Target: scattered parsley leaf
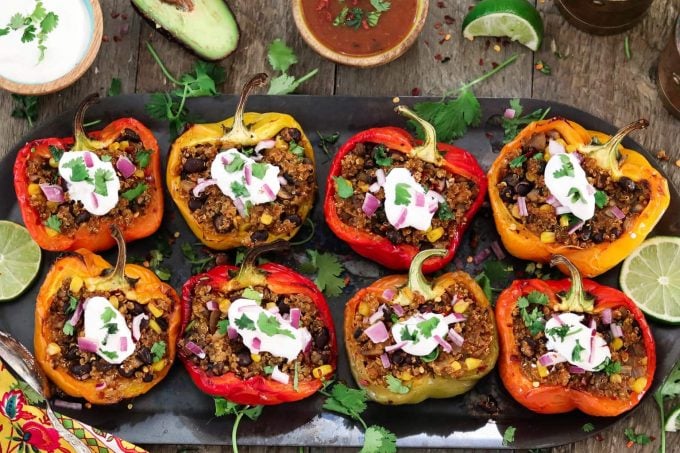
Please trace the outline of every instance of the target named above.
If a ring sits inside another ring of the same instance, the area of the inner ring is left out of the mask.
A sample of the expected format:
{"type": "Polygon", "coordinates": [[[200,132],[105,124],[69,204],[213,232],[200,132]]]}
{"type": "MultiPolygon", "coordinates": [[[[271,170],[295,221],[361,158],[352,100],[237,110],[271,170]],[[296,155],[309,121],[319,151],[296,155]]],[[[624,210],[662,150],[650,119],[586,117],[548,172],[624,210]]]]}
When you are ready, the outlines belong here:
{"type": "Polygon", "coordinates": [[[371,425],[366,429],[364,437],[364,444],[359,453],[394,453],[397,451],[396,444],[396,435],[381,426],[375,425],[371,425]]]}
{"type": "Polygon", "coordinates": [[[420,322],[416,324],[416,326],[425,338],[432,338],[432,331],[438,326],[440,322],[439,318],[435,317],[430,318],[420,322]]]}
{"type": "Polygon", "coordinates": [[[554,178],[560,178],[565,176],[574,177],[574,167],[571,161],[568,156],[564,154],[560,154],[560,161],[562,162],[563,166],[559,169],[554,172],[553,173],[554,178]]]}
{"type": "Polygon", "coordinates": [[[526,155],[520,155],[510,161],[509,166],[512,168],[517,168],[522,167],[523,164],[527,159],[526,155]]]}
{"type": "Polygon", "coordinates": [[[446,201],[445,201],[441,203],[440,203],[437,211],[437,215],[440,220],[445,221],[451,220],[454,219],[454,215],[450,207],[446,201]]]}
{"type": "Polygon", "coordinates": [[[30,20],[29,18],[24,16],[20,13],[15,13],[10,19],[10,21],[8,25],[12,30],[17,30],[25,25],[24,23],[26,20],[30,20]]]}
{"type": "Polygon", "coordinates": [[[410,186],[406,183],[397,183],[395,187],[395,205],[403,205],[408,206],[411,201],[410,186]]]}
{"type": "Polygon", "coordinates": [[[573,351],[572,349],[572,354],[571,358],[572,362],[580,361],[582,352],[586,350],[585,349],[580,343],[578,339],[577,339],[573,351]]]}
{"type": "Polygon", "coordinates": [[[78,299],[77,299],[73,296],[69,296],[69,306],[66,311],[67,314],[72,314],[76,310],[78,303],[78,299]]]}
{"type": "Polygon", "coordinates": [[[334,181],[335,181],[336,191],[341,198],[345,199],[351,197],[354,193],[351,183],[348,180],[341,176],[336,176],[338,177],[333,177],[334,181]]]}
{"type": "Polygon", "coordinates": [[[94,178],[94,183],[95,187],[94,192],[102,196],[107,196],[108,194],[107,182],[112,181],[114,176],[112,171],[100,168],[95,171],[94,178]]]}
{"type": "Polygon", "coordinates": [[[346,285],[345,279],[341,277],[344,269],[337,256],[329,252],[321,252],[314,250],[306,250],[310,259],[308,263],[308,268],[304,272],[310,274],[316,272],[317,275],[314,281],[318,288],[327,296],[337,296],[343,293],[343,289],[346,285]]]}
{"type": "Polygon", "coordinates": [[[522,117],[523,108],[518,98],[509,100],[510,107],[515,113],[513,118],[506,118],[505,115],[502,119],[502,126],[504,130],[504,143],[508,143],[518,134],[520,129],[532,122],[544,119],[550,110],[550,106],[544,109],[538,109],[527,115],[522,117]]]}
{"type": "Polygon", "coordinates": [[[107,323],[111,322],[115,317],[115,311],[110,307],[106,307],[103,312],[102,311],[101,318],[102,322],[107,323]]]}
{"type": "Polygon", "coordinates": [[[365,13],[362,9],[357,7],[352,7],[349,11],[344,22],[344,25],[357,29],[361,26],[363,18],[365,13]]]}
{"type": "Polygon", "coordinates": [[[582,426],[581,430],[587,433],[594,431],[595,427],[593,423],[586,423],[582,426]]]}
{"type": "Polygon", "coordinates": [[[16,94],[12,94],[11,96],[15,103],[14,108],[10,115],[15,118],[24,119],[29,123],[29,127],[33,127],[35,121],[37,121],[38,115],[38,96],[27,96],[16,94]]]}
{"type": "Polygon", "coordinates": [[[108,92],[107,91],[108,96],[117,96],[121,94],[122,90],[122,83],[120,79],[118,78],[112,78],[108,92]]]}
{"type": "Polygon", "coordinates": [[[145,168],[149,165],[150,161],[150,157],[153,150],[149,150],[145,149],[143,150],[137,151],[134,156],[134,159],[137,164],[140,168],[145,168]]]}
{"type": "Polygon", "coordinates": [[[72,336],[74,333],[74,327],[71,323],[70,321],[66,321],[63,326],[62,331],[65,335],[70,336],[72,336]]]}
{"type": "Polygon", "coordinates": [[[387,155],[387,148],[382,145],[376,145],[373,150],[373,158],[376,164],[380,166],[386,167],[392,165],[393,159],[387,155]]]}
{"type": "Polygon", "coordinates": [[[601,191],[602,190],[597,190],[594,195],[595,201],[596,206],[601,209],[608,203],[608,197],[605,192],[601,191]]]}
{"type": "Polygon", "coordinates": [[[250,330],[255,330],[255,323],[249,318],[244,314],[242,314],[240,318],[237,318],[235,323],[237,328],[241,329],[250,330]]]}
{"type": "Polygon", "coordinates": [[[27,16],[17,13],[11,17],[7,27],[1,30],[0,36],[8,34],[10,30],[17,31],[23,29],[21,40],[25,44],[37,40],[37,47],[40,52],[38,62],[43,61],[46,48],[45,43],[48,34],[52,32],[57,26],[59,22],[59,18],[55,13],[47,11],[44,7],[42,1],[38,0],[32,13],[27,16]]]}
{"type": "Polygon", "coordinates": [[[46,226],[51,229],[57,232],[61,232],[61,227],[62,221],[54,214],[49,217],[45,223],[46,226]]]}
{"type": "Polygon", "coordinates": [[[504,432],[503,435],[503,442],[502,440],[503,445],[508,445],[514,442],[515,439],[516,429],[514,426],[508,426],[504,432]]]}
{"type": "Polygon", "coordinates": [[[290,67],[298,62],[297,58],[292,48],[288,47],[282,39],[278,38],[273,40],[269,46],[267,56],[269,63],[274,70],[280,71],[286,73],[290,67]]]}
{"type": "Polygon", "coordinates": [[[153,363],[155,363],[161,360],[165,354],[166,352],[166,343],[163,341],[159,341],[154,343],[150,349],[150,350],[153,355],[153,363]]]}
{"type": "Polygon", "coordinates": [[[630,443],[641,445],[645,445],[650,444],[651,440],[649,436],[645,434],[639,434],[635,432],[632,428],[628,428],[624,430],[624,434],[629,442],[630,443]]]}
{"type": "Polygon", "coordinates": [[[260,163],[256,162],[251,165],[251,169],[252,173],[253,176],[259,179],[264,179],[267,169],[267,164],[263,163],[260,163]]]}
{"type": "Polygon", "coordinates": [[[401,339],[403,341],[413,341],[413,342],[417,341],[418,335],[418,331],[414,329],[413,332],[410,332],[408,327],[406,324],[402,329],[400,333],[401,339]]]}
{"type": "Polygon", "coordinates": [[[217,322],[217,332],[222,335],[226,335],[228,331],[229,324],[229,320],[228,319],[224,319],[217,322]]]}
{"type": "Polygon", "coordinates": [[[122,197],[129,201],[135,200],[138,197],[147,190],[148,187],[146,183],[139,183],[133,188],[126,191],[121,194],[122,197]]]}

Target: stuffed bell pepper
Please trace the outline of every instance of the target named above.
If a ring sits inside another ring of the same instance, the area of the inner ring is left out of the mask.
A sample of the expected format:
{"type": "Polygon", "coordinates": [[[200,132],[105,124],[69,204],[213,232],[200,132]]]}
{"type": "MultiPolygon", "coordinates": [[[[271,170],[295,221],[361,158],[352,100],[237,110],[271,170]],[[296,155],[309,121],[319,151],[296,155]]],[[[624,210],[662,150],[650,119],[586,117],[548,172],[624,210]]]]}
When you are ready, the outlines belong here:
{"type": "Polygon", "coordinates": [[[563,254],[587,277],[597,276],[615,266],[640,245],[662,216],[669,203],[670,198],[667,180],[640,154],[619,145],[630,131],[646,127],[647,123],[644,119],[630,124],[611,137],[598,132],[588,131],[573,121],[557,118],[531,123],[512,141],[505,146],[489,171],[489,194],[497,229],[507,250],[516,257],[533,261],[548,262],[553,254],[563,254]]]}
{"type": "Polygon", "coordinates": [[[34,347],[37,362],[54,384],[67,394],[76,397],[81,397],[94,404],[111,404],[146,393],[164,378],[173,364],[181,317],[179,298],[172,287],[160,281],[152,271],[138,265],[126,264],[126,248],[120,229],[112,225],[113,236],[118,245],[118,258],[114,269],[101,257],[83,249],[64,255],[55,262],[40,290],[36,301],[34,347]]]}
{"type": "Polygon", "coordinates": [[[358,133],[340,148],[333,161],[328,178],[324,209],[326,221],[333,232],[359,254],[393,270],[407,270],[416,254],[422,250],[436,247],[448,250],[445,256],[432,257],[423,264],[423,272],[431,272],[440,269],[452,259],[465,230],[482,203],[487,189],[487,181],[475,158],[464,150],[448,144],[437,143],[434,128],[401,105],[396,111],[418,123],[425,133],[425,141],[419,146],[410,134],[402,129],[394,127],[374,128],[358,133]]]}
{"type": "Polygon", "coordinates": [[[194,125],[172,143],[167,169],[167,185],[173,199],[191,230],[208,247],[220,250],[291,238],[297,233],[312,207],[316,186],[313,148],[297,122],[289,115],[278,113],[243,113],[250,90],[264,84],[267,79],[266,74],[259,74],[245,85],[234,116],[219,123],[194,125]]]}
{"type": "Polygon", "coordinates": [[[300,400],[311,395],[321,388],[324,380],[331,378],[336,368],[337,352],[335,330],[329,309],[323,296],[314,283],[286,267],[271,262],[256,268],[254,261],[259,254],[282,248],[286,242],[278,241],[251,249],[240,268],[222,265],[188,280],[182,288],[182,332],[178,347],[180,357],[195,384],[206,394],[223,397],[237,404],[252,405],[272,405],[300,400]],[[235,271],[237,276],[230,278],[230,273],[235,271]]]}
{"type": "Polygon", "coordinates": [[[351,369],[357,384],[366,390],[371,399],[382,404],[416,404],[428,398],[447,398],[469,391],[479,380],[493,369],[498,356],[498,343],[493,311],[483,291],[469,275],[463,272],[447,273],[428,283],[421,270],[424,261],[434,256],[444,256],[448,251],[443,249],[421,251],[414,259],[408,275],[394,275],[382,278],[356,294],[346,305],[344,330],[346,346],[351,369]]]}
{"type": "Polygon", "coordinates": [[[500,375],[505,387],[518,402],[533,411],[547,414],[562,413],[577,409],[594,416],[615,416],[629,410],[639,403],[652,384],[656,364],[655,345],[650,329],[642,313],[624,293],[589,280],[582,281],[578,269],[563,256],[557,254],[552,263],[565,266],[571,274],[571,282],[567,279],[557,281],[531,280],[517,280],[501,293],[496,303],[496,314],[501,346],[499,365],[500,375]]]}
{"type": "Polygon", "coordinates": [[[156,140],[149,129],[133,118],[122,118],[111,123],[102,130],[89,135],[83,131],[83,120],[86,108],[98,97],[94,95],[85,99],[78,108],[74,123],[74,137],[41,139],[29,142],[18,152],[14,168],[14,185],[24,223],[34,240],[44,249],[54,251],[72,251],[83,248],[93,251],[107,250],[115,244],[108,227],[113,224],[119,226],[126,241],[131,241],[149,236],[159,228],[163,214],[163,199],[159,149],[156,140]]]}

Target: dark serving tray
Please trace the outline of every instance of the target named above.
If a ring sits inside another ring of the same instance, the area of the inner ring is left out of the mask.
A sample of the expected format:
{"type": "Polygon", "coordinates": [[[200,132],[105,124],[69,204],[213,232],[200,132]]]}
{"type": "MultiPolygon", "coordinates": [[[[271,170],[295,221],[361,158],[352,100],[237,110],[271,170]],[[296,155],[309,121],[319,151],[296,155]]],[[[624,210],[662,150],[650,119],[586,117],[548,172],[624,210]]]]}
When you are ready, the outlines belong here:
{"type": "MultiPolygon", "coordinates": [[[[545,447],[579,440],[588,436],[580,427],[590,421],[598,431],[614,423],[618,418],[593,418],[578,412],[549,416],[532,413],[516,403],[504,389],[497,373],[493,372],[468,393],[456,398],[426,401],[418,405],[387,407],[371,403],[365,415],[366,423],[383,425],[398,435],[398,446],[502,448],[502,434],[508,425],[517,427],[514,448],[545,447]]],[[[404,120],[393,112],[392,98],[317,97],[313,96],[253,96],[246,110],[284,112],[293,115],[300,122],[316,149],[319,192],[312,217],[317,227],[313,240],[295,249],[288,257],[272,257],[295,268],[308,247],[328,251],[341,255],[351,280],[343,295],[329,299],[339,336],[340,354],[338,378],[354,385],[348,367],[343,345],[342,325],[344,304],[355,291],[387,273],[383,268],[358,256],[334,236],[324,223],[321,205],[330,158],[318,147],[318,134],[341,133],[339,144],[358,131],[375,126],[404,125],[404,120]]],[[[65,413],[136,443],[159,444],[227,444],[233,418],[215,418],[212,398],[196,390],[180,363],[176,364],[165,380],[147,394],[132,401],[132,409],[125,404],[65,413]]],[[[316,395],[305,401],[266,408],[258,422],[245,421],[240,428],[239,442],[246,445],[360,446],[363,433],[347,419],[321,410],[322,398],[316,395]]],[[[12,184],[12,168],[17,150],[27,140],[45,137],[70,135],[73,112],[69,111],[38,126],[0,161],[0,217],[21,222],[12,184]]],[[[484,169],[489,167],[502,145],[502,131],[498,126],[498,117],[508,105],[508,99],[480,99],[484,114],[480,127],[472,129],[458,144],[475,154],[484,169]]],[[[9,332],[31,349],[33,344],[34,302],[39,286],[57,254],[45,252],[40,275],[31,289],[17,300],[0,305],[0,329],[9,332]]],[[[153,129],[165,157],[169,146],[168,125],[150,118],[143,109],[149,95],[129,95],[104,99],[88,111],[88,120],[100,119],[105,124],[118,117],[133,116],[153,129]]],[[[478,213],[458,252],[467,271],[476,276],[482,265],[467,264],[465,259],[498,238],[490,212],[487,206],[478,213]],[[470,239],[475,234],[478,248],[471,250],[470,239]]],[[[167,195],[164,228],[182,233],[168,262],[173,272],[171,283],[177,289],[190,276],[190,267],[184,260],[178,245],[183,242],[197,242],[167,195]]],[[[680,357],[680,342],[675,341],[680,329],[653,324],[657,346],[658,363],[654,389],[680,357]]],[[[192,99],[188,104],[193,120],[206,122],[215,121],[233,115],[236,99],[233,95],[211,98],[192,99]]],[[[615,127],[583,111],[561,104],[526,99],[522,101],[526,111],[551,106],[551,115],[560,115],[574,120],[591,129],[612,133],[615,127]]],[[[671,206],[655,230],[655,234],[680,235],[680,199],[676,190],[671,187],[671,206]]],[[[143,255],[154,246],[154,237],[130,245],[130,254],[143,255]]],[[[601,282],[616,287],[619,271],[619,266],[597,279],[601,282]]],[[[642,151],[639,145],[627,138],[625,146],[642,151]]],[[[508,258],[518,271],[524,269],[525,264],[508,258]]],[[[423,98],[405,98],[401,101],[410,104],[423,98]]],[[[105,256],[112,261],[114,255],[109,251],[105,256]]]]}

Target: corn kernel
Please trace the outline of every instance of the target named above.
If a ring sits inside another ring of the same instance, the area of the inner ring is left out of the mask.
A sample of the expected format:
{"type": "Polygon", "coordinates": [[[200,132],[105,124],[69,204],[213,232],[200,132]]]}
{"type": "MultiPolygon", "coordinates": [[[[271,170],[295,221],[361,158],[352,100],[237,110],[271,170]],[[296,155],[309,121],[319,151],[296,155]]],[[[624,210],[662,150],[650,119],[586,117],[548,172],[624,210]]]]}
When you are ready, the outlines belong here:
{"type": "Polygon", "coordinates": [[[647,378],[645,377],[640,377],[635,380],[631,387],[631,388],[634,392],[639,393],[643,392],[647,384],[647,378]]]}
{"type": "Polygon", "coordinates": [[[34,183],[28,185],[28,191],[29,195],[34,196],[38,195],[38,194],[42,193],[42,190],[41,190],[39,185],[34,183]]]}
{"type": "Polygon", "coordinates": [[[227,313],[230,306],[231,305],[231,301],[228,299],[221,299],[219,303],[219,310],[223,313],[227,313]]]}
{"type": "Polygon", "coordinates": [[[147,306],[149,310],[153,315],[154,317],[158,318],[162,316],[164,312],[153,303],[149,303],[147,306]]]}
{"type": "Polygon", "coordinates": [[[612,350],[616,351],[620,350],[623,346],[623,342],[620,337],[619,339],[618,337],[613,340],[612,341],[610,345],[612,349],[612,350]]]}
{"type": "Polygon", "coordinates": [[[52,342],[53,343],[49,343],[46,349],[47,354],[51,356],[58,354],[61,350],[61,349],[57,344],[52,342]]]}
{"type": "Polygon", "coordinates": [[[459,361],[454,361],[453,363],[452,361],[451,367],[453,371],[457,371],[461,370],[462,366],[459,361]]]}
{"type": "Polygon", "coordinates": [[[646,366],[648,362],[648,360],[646,356],[642,358],[639,361],[640,365],[644,365],[646,366]]]}
{"type": "Polygon", "coordinates": [[[511,208],[511,212],[512,216],[519,219],[521,216],[519,211],[519,207],[517,204],[513,204],[511,208]]]}
{"type": "Polygon", "coordinates": [[[554,243],[556,239],[555,237],[555,233],[553,232],[545,231],[541,233],[540,238],[541,242],[546,243],[554,243]]]}
{"type": "Polygon", "coordinates": [[[549,374],[549,372],[548,368],[539,363],[537,363],[537,369],[538,373],[541,378],[547,377],[549,374]]]}
{"type": "Polygon", "coordinates": [[[139,178],[143,178],[144,176],[144,171],[141,169],[136,169],[134,173],[133,173],[135,177],[139,178]]]}
{"type": "Polygon", "coordinates": [[[364,193],[368,192],[369,190],[370,185],[362,181],[359,181],[357,185],[359,190],[364,193]]]}
{"type": "Polygon", "coordinates": [[[619,374],[612,374],[609,378],[610,382],[614,384],[620,384],[622,381],[622,376],[619,374]]]}
{"type": "Polygon", "coordinates": [[[256,354],[251,354],[251,358],[254,362],[259,363],[261,361],[261,357],[260,354],[254,353],[256,354]]]}
{"type": "Polygon", "coordinates": [[[162,333],[161,329],[157,322],[156,323],[155,319],[151,319],[149,322],[149,327],[157,333],[162,333]]]}
{"type": "Polygon", "coordinates": [[[268,311],[269,310],[273,309],[277,307],[276,303],[272,302],[268,302],[265,307],[268,311]]]}
{"type": "Polygon", "coordinates": [[[470,370],[474,370],[480,367],[482,363],[482,360],[476,358],[472,358],[470,357],[465,359],[465,364],[467,369],[470,370]]]}
{"type": "Polygon", "coordinates": [[[114,296],[110,296],[108,300],[111,305],[115,307],[114,308],[118,309],[119,303],[118,299],[114,296]]]}
{"type": "Polygon", "coordinates": [[[363,302],[362,301],[359,305],[359,310],[358,308],[359,314],[360,314],[365,317],[369,316],[371,314],[369,305],[367,303],[363,302]]]}
{"type": "Polygon", "coordinates": [[[46,228],[45,230],[46,234],[50,237],[54,237],[60,234],[59,232],[50,228],[46,228]]]}
{"type": "Polygon", "coordinates": [[[443,235],[444,234],[444,230],[442,227],[438,227],[434,229],[425,234],[429,242],[433,243],[440,239],[443,235]]]}
{"type": "Polygon", "coordinates": [[[273,219],[273,217],[269,214],[264,212],[260,218],[260,222],[265,225],[269,225],[272,223],[273,219]]]}
{"type": "Polygon", "coordinates": [[[313,377],[319,379],[323,377],[332,373],[333,372],[333,368],[330,364],[325,364],[320,366],[313,369],[312,371],[313,377]]]}
{"type": "Polygon", "coordinates": [[[400,378],[403,381],[409,381],[413,379],[413,378],[412,374],[408,371],[404,371],[406,372],[401,373],[400,378]]]}
{"type": "Polygon", "coordinates": [[[154,371],[158,372],[164,369],[166,365],[166,360],[164,359],[162,359],[152,365],[151,367],[154,371]]]}
{"type": "Polygon", "coordinates": [[[561,215],[559,219],[560,226],[564,227],[568,227],[569,225],[569,217],[566,215],[561,215]]]}
{"type": "Polygon", "coordinates": [[[53,168],[58,168],[58,161],[52,157],[49,160],[49,166],[53,168]]]}
{"type": "Polygon", "coordinates": [[[111,144],[110,143],[109,148],[111,150],[116,151],[120,148],[120,144],[117,142],[115,142],[111,144]]]}
{"type": "Polygon", "coordinates": [[[542,204],[539,208],[540,211],[545,213],[552,214],[554,211],[554,207],[549,204],[545,203],[547,204],[542,204]]]}
{"type": "Polygon", "coordinates": [[[120,148],[121,148],[125,149],[129,147],[129,142],[126,140],[124,140],[118,143],[120,143],[120,148]]]}
{"type": "Polygon", "coordinates": [[[459,301],[454,304],[454,305],[453,309],[455,313],[461,314],[465,312],[468,308],[470,304],[468,303],[470,302],[463,301],[459,301]]]}
{"type": "Polygon", "coordinates": [[[81,290],[84,284],[84,282],[81,277],[77,276],[73,276],[70,283],[69,289],[72,294],[76,294],[77,293],[81,290]]]}

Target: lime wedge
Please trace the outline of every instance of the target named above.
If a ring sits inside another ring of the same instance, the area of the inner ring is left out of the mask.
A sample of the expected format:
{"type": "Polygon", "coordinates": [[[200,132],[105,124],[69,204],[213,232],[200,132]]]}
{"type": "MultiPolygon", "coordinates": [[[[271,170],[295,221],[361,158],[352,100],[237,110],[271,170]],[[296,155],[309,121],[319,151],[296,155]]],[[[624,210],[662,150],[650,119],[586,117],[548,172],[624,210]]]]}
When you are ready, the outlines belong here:
{"type": "Polygon", "coordinates": [[[672,324],[680,324],[680,237],[657,236],[644,242],[623,262],[620,278],[620,284],[622,289],[640,308],[644,313],[657,320],[672,324]]]}
{"type": "Polygon", "coordinates": [[[29,287],[39,270],[41,259],[41,250],[37,244],[31,237],[26,229],[22,226],[9,221],[0,221],[0,301],[7,301],[18,296],[29,287]]]}
{"type": "Polygon", "coordinates": [[[534,51],[539,49],[543,36],[543,22],[536,8],[526,0],[484,0],[479,3],[468,13],[463,22],[463,34],[465,38],[470,39],[480,36],[506,37],[519,42],[534,51]]]}
{"type": "Polygon", "coordinates": [[[665,431],[670,432],[677,432],[680,428],[680,407],[677,407],[670,413],[666,420],[665,431]]]}

